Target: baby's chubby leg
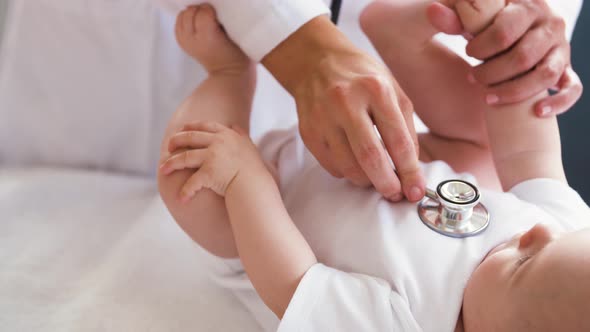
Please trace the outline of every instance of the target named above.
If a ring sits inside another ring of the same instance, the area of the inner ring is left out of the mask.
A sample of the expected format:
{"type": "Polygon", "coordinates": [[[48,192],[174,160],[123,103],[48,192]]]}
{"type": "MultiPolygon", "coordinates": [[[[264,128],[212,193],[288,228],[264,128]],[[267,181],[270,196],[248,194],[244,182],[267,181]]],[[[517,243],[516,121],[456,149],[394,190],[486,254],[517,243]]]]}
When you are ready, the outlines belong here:
{"type": "MultiPolygon", "coordinates": [[[[491,24],[495,16],[505,5],[505,0],[443,0],[437,1],[429,0],[376,0],[366,7],[361,15],[360,22],[363,29],[373,43],[381,44],[380,49],[385,50],[385,44],[389,44],[391,49],[402,50],[416,51],[422,49],[438,31],[430,23],[428,16],[434,11],[440,10],[446,6],[454,9],[461,20],[462,27],[466,32],[475,35],[491,24]],[[431,6],[438,1],[441,6],[431,6]]],[[[446,19],[443,14],[438,19],[446,19]]]]}
{"type": "MultiPolygon", "coordinates": [[[[175,144],[190,142],[193,138],[190,132],[181,132],[184,127],[194,122],[213,121],[229,126],[236,125],[248,130],[250,113],[255,83],[255,65],[227,36],[218,22],[213,8],[207,5],[202,5],[188,8],[178,16],[176,26],[176,37],[183,50],[202,64],[208,72],[208,76],[181,105],[172,117],[165,134],[161,149],[161,161],[165,161],[171,154],[184,153],[175,150],[175,144]]],[[[223,198],[208,190],[199,191],[189,202],[184,202],[183,186],[196,170],[183,170],[166,175],[164,169],[158,173],[158,180],[161,197],[176,221],[187,234],[209,252],[222,257],[238,257],[223,198]]],[[[191,154],[187,151],[184,157],[190,160],[191,154]]]]}
{"type": "Polygon", "coordinates": [[[375,0],[366,7],[361,14],[360,19],[360,23],[363,30],[377,49],[383,59],[386,60],[390,56],[394,56],[402,52],[405,54],[414,52],[421,49],[437,32],[429,23],[426,14],[427,8],[432,4],[433,0],[375,0]]]}
{"type": "MultiPolygon", "coordinates": [[[[473,173],[481,184],[490,188],[498,188],[498,180],[495,173],[490,151],[484,113],[488,107],[483,103],[482,89],[466,80],[471,67],[446,47],[433,40],[433,36],[438,32],[431,23],[432,14],[448,14],[436,16],[440,19],[447,18],[456,22],[455,12],[448,8],[457,5],[470,25],[477,26],[480,22],[489,21],[490,11],[475,7],[473,2],[459,1],[452,3],[442,1],[438,4],[431,0],[378,0],[373,2],[364,10],[360,20],[361,26],[383,59],[412,101],[416,112],[430,130],[430,135],[420,135],[421,160],[426,161],[438,159],[448,162],[458,172],[467,171],[473,173]]],[[[483,6],[484,2],[505,0],[482,0],[476,6],[483,6]]],[[[463,26],[457,25],[457,31],[461,30],[463,26]]]]}

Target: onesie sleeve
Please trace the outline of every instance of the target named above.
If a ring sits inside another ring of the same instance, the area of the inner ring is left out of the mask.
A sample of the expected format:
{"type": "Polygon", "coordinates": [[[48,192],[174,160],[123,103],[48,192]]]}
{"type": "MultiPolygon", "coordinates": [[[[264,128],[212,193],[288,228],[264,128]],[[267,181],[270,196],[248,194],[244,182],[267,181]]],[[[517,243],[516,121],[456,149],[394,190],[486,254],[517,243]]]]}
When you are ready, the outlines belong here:
{"type": "MultiPolygon", "coordinates": [[[[214,255],[195,243],[195,249],[194,253],[198,261],[207,272],[209,279],[223,290],[228,291],[237,299],[236,306],[242,305],[249,311],[260,326],[262,331],[267,332],[276,331],[279,322],[274,314],[264,303],[252,285],[239,258],[222,258],[214,255]]],[[[228,308],[229,313],[232,308],[228,308]]]]}
{"type": "Polygon", "coordinates": [[[590,227],[590,209],[577,192],[565,183],[554,179],[531,179],[518,184],[509,191],[522,200],[534,204],[559,221],[565,229],[573,231],[584,228],[590,227]]]}
{"type": "Polygon", "coordinates": [[[159,4],[175,14],[190,5],[205,3],[209,3],[214,6],[220,20],[231,39],[235,41],[247,55],[255,61],[259,61],[289,36],[310,20],[318,16],[329,14],[329,9],[322,0],[299,0],[295,1],[275,0],[250,0],[246,1],[224,0],[154,0],[159,4]]]}
{"type": "Polygon", "coordinates": [[[309,332],[340,331],[401,331],[408,332],[423,331],[413,317],[406,299],[392,289],[390,285],[383,280],[364,275],[339,271],[317,263],[309,269],[302,279],[291,301],[279,326],[278,332],[303,331],[309,332]]]}

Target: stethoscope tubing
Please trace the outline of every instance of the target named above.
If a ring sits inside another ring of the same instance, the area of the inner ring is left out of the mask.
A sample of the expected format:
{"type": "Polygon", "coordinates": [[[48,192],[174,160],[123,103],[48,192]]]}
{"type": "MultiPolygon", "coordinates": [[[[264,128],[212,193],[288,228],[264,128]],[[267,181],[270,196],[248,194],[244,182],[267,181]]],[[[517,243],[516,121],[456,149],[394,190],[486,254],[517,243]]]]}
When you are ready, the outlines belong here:
{"type": "Polygon", "coordinates": [[[332,0],[330,10],[331,8],[331,19],[334,24],[337,24],[339,19],[340,11],[342,4],[342,0],[332,0]]]}

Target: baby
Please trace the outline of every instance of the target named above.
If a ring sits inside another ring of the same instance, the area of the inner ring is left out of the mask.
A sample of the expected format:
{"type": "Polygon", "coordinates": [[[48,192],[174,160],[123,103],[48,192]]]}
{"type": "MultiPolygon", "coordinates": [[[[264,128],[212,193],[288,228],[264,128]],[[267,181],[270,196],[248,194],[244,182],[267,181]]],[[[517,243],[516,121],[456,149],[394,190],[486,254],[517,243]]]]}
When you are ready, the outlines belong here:
{"type": "MultiPolygon", "coordinates": [[[[531,113],[531,102],[490,111],[482,102],[482,88],[467,81],[470,66],[431,39],[436,32],[428,23],[427,14],[442,7],[427,0],[376,1],[366,8],[361,18],[362,27],[390,69],[414,101],[415,109],[431,131],[420,136],[422,166],[430,186],[450,178],[464,178],[488,188],[503,187],[507,192],[482,189],[482,201],[491,213],[491,224],[482,235],[465,239],[454,239],[435,233],[421,223],[414,204],[407,202],[393,204],[371,189],[354,187],[344,180],[332,178],[306,150],[296,129],[270,133],[256,147],[248,137],[248,123],[255,81],[254,64],[228,39],[209,6],[192,7],[182,12],[177,19],[176,33],[180,46],[209,70],[209,76],[186,100],[172,118],[163,143],[159,181],[161,196],[178,224],[206,251],[212,276],[222,285],[233,290],[266,330],[328,331],[590,331],[590,229],[590,211],[577,193],[567,186],[560,158],[559,135],[555,119],[538,119],[531,113]],[[269,314],[265,304],[281,321],[269,314]]],[[[490,0],[475,3],[453,3],[468,30],[476,34],[502,5],[490,0]]]]}

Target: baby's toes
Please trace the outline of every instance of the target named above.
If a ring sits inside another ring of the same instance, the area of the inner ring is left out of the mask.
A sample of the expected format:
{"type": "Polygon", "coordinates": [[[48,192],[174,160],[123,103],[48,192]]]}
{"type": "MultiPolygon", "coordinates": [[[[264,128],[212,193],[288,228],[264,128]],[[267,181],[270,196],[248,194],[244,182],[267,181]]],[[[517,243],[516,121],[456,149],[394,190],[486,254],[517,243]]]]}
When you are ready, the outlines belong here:
{"type": "Polygon", "coordinates": [[[212,6],[207,4],[199,6],[194,19],[194,29],[198,32],[196,33],[207,35],[211,34],[215,34],[221,32],[221,28],[219,23],[217,19],[215,11],[212,6]]]}
{"type": "Polygon", "coordinates": [[[195,27],[194,22],[196,15],[198,11],[198,6],[191,6],[182,11],[177,19],[177,25],[179,33],[185,36],[189,36],[195,33],[195,27]]]}

